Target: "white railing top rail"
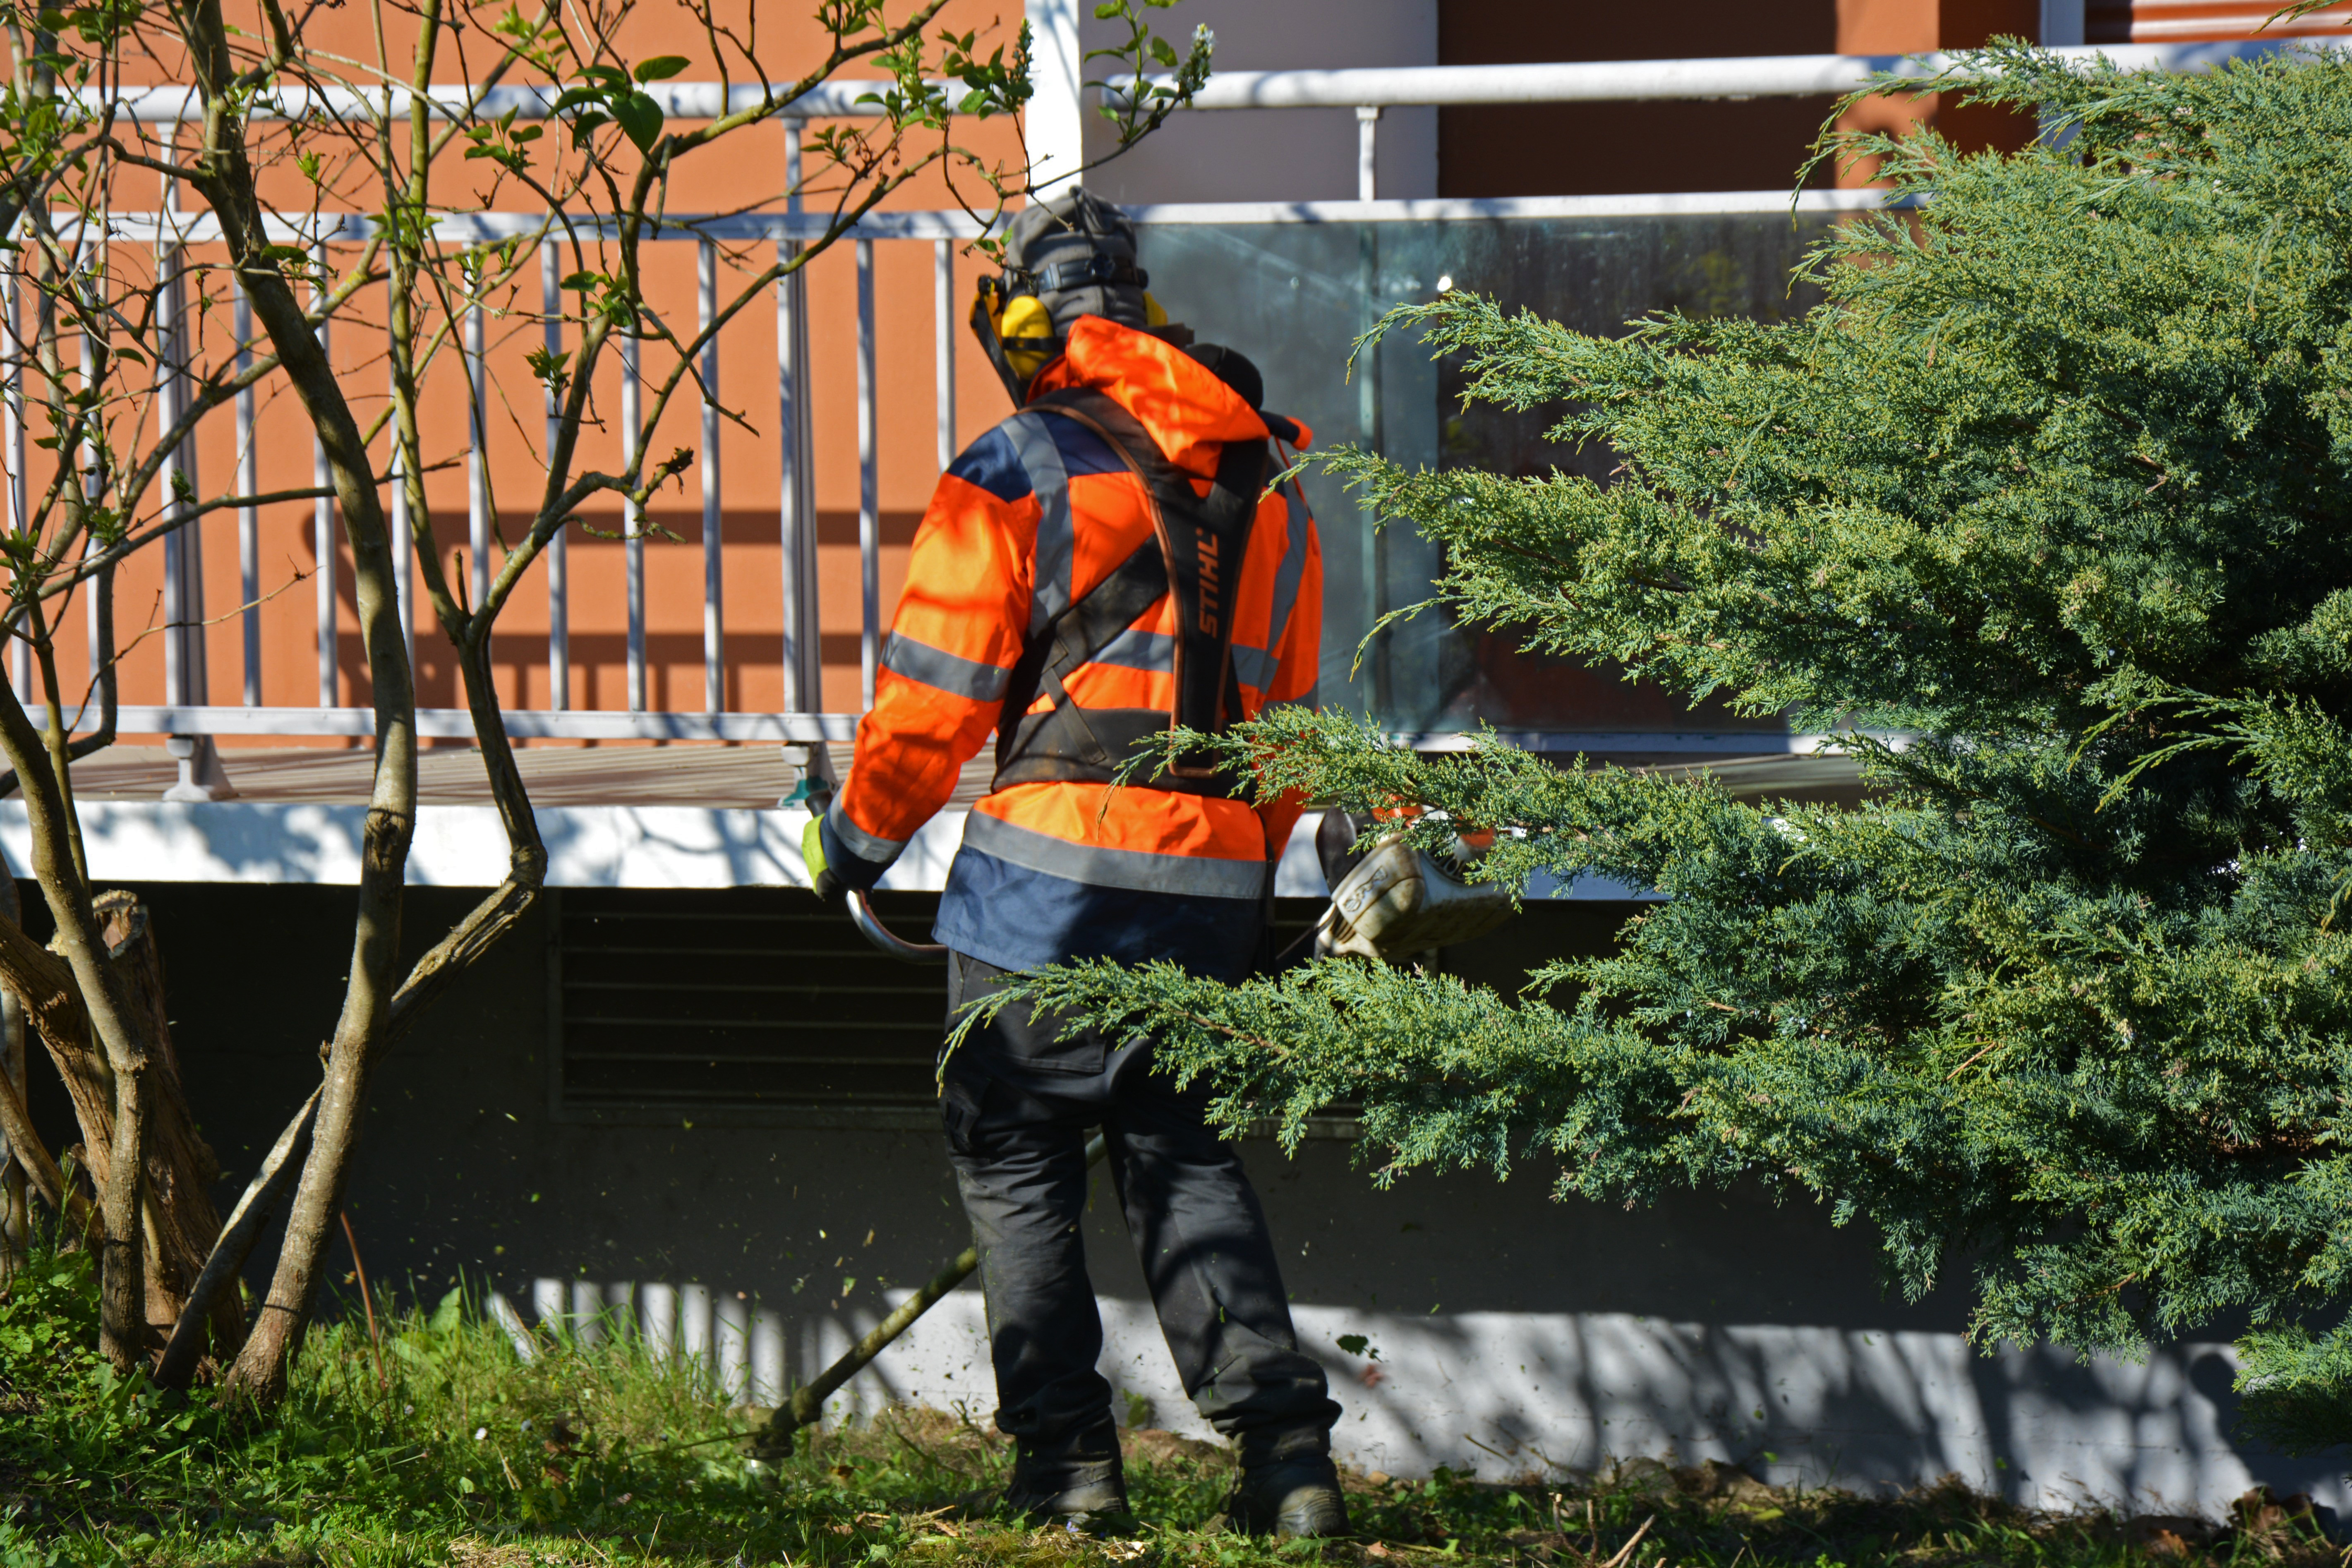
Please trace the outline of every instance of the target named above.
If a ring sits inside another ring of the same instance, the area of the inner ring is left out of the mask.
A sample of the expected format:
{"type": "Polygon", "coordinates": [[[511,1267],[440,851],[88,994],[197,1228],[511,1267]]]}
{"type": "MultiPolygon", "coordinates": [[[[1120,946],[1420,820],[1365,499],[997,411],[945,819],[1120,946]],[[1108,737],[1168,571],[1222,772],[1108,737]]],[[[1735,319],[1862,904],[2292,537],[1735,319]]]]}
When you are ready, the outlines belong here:
{"type": "MultiPolygon", "coordinates": [[[[830,235],[832,219],[823,213],[672,214],[646,221],[641,237],[647,240],[711,240],[731,243],[766,239],[810,241],[830,235]]],[[[614,238],[620,226],[608,216],[552,214],[538,211],[446,213],[436,221],[435,234],[446,242],[462,245],[487,244],[510,239],[614,238]]],[[[103,216],[104,237],[116,243],[202,245],[221,242],[219,221],[209,211],[109,211],[103,216]]],[[[845,238],[970,240],[986,232],[982,219],[958,210],[871,213],[842,230],[845,238]]],[[[358,244],[374,237],[382,226],[373,217],[355,213],[318,212],[266,216],[263,227],[273,244],[358,244]]],[[[100,216],[53,207],[50,225],[56,234],[73,239],[84,224],[98,225],[100,216]]]]}
{"type": "MultiPolygon", "coordinates": [[[[1555,196],[1129,205],[1120,209],[1139,224],[1208,226],[1729,215],[1769,212],[1825,213],[1876,210],[1889,204],[1887,193],[1875,189],[1787,191],[1780,190],[1555,196]]],[[[646,241],[713,241],[725,244],[815,239],[829,231],[824,216],[783,213],[673,214],[646,230],[646,241]]],[[[489,244],[512,239],[611,238],[615,226],[608,218],[552,219],[543,212],[472,212],[445,215],[436,224],[436,236],[451,245],[489,244]]],[[[219,223],[210,213],[140,211],[106,214],[104,238],[117,243],[203,245],[220,241],[219,223]]],[[[845,238],[874,240],[969,240],[984,232],[981,220],[958,210],[874,213],[843,229],[845,238]]],[[[273,244],[360,244],[377,233],[377,222],[364,215],[322,213],[264,222],[273,244]]],[[[53,231],[71,238],[84,216],[67,209],[52,212],[53,231]]]]}
{"type": "MultiPolygon", "coordinates": [[[[1192,110],[1407,107],[1822,96],[1856,90],[1883,72],[1908,79],[1930,79],[1955,63],[1948,53],[1906,56],[1822,54],[1664,59],[1217,72],[1192,100],[1192,110]]],[[[2104,58],[2124,68],[2194,72],[2286,49],[2317,50],[2331,47],[2307,39],[2281,38],[2222,43],[2073,47],[2053,52],[2084,61],[2104,58]]],[[[279,88],[257,100],[249,114],[254,120],[407,118],[409,91],[279,88]]],[[[707,120],[753,110],[791,86],[670,81],[645,87],[671,119],[707,120]]],[[[478,100],[463,83],[433,89],[429,100],[436,115],[494,118],[511,111],[524,121],[550,117],[562,88],[549,84],[486,89],[478,100]]],[[[778,118],[869,117],[885,111],[874,96],[889,85],[883,79],[829,80],[778,108],[778,118]]],[[[192,87],[171,84],[121,89],[113,95],[119,117],[165,125],[201,118],[202,108],[192,87]]],[[[94,113],[107,100],[87,89],[71,96],[94,113]]]]}
{"type": "MultiPolygon", "coordinates": [[[[255,99],[247,116],[254,121],[322,119],[371,122],[384,117],[404,121],[411,110],[411,91],[404,86],[383,89],[280,88],[268,89],[255,99]]],[[[448,83],[428,89],[432,113],[446,118],[496,119],[510,111],[524,121],[550,119],[563,86],[529,84],[495,87],[476,93],[464,83],[448,83]]],[[[671,81],[641,85],[670,119],[709,120],[755,110],[774,96],[790,90],[792,84],[746,85],[671,81]]],[[[824,82],[780,107],[776,116],[790,119],[880,116],[886,107],[872,96],[892,85],[886,79],[838,79],[824,82]]],[[[156,125],[201,121],[203,105],[193,85],[176,83],[121,88],[111,95],[118,117],[156,125]]],[[[98,89],[85,89],[62,94],[95,114],[109,100],[98,89]]],[[[951,96],[961,84],[934,83],[951,96]]]]}
{"type": "MultiPolygon", "coordinates": [[[[501,710],[503,729],[518,739],[630,740],[810,743],[854,740],[858,713],[645,710],[572,709],[553,710],[517,707],[501,710]]],[[[123,705],[117,710],[117,729],[121,733],[362,738],[376,733],[375,710],[366,707],[258,707],[190,703],[175,705],[123,705]]],[[[415,713],[417,734],[431,739],[472,741],[477,733],[468,710],[419,707],[415,713]]],[[[72,728],[82,732],[96,728],[99,717],[93,704],[75,715],[72,728]]],[[[1777,738],[1763,749],[1777,749],[1777,738]]]]}
{"type": "MultiPolygon", "coordinates": [[[[1196,93],[1190,107],[1198,110],[1409,107],[1826,96],[1864,89],[1881,73],[1916,81],[1931,79],[1958,62],[1950,54],[1934,52],[1906,56],[1825,54],[1639,60],[1240,71],[1219,71],[1196,93]]],[[[2123,68],[2199,72],[2282,50],[2322,48],[2309,40],[2269,39],[2249,42],[2068,47],[2052,53],[2085,63],[2104,58],[2123,68]]],[[[1156,79],[1155,85],[1172,86],[1172,79],[1156,79]]]]}

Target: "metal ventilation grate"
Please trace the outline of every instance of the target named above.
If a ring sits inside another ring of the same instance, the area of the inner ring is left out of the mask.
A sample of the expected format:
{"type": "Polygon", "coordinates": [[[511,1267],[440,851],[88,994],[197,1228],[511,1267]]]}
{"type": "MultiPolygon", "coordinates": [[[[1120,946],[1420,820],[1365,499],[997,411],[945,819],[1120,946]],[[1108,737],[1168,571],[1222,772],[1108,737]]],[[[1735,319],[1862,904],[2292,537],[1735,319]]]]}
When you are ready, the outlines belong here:
{"type": "MultiPolygon", "coordinates": [[[[933,1076],[945,1008],[945,970],[902,964],[868,947],[845,918],[796,889],[567,889],[553,910],[550,983],[557,1114],[601,1120],[667,1120],[694,1112],[832,1109],[893,1111],[928,1125],[936,1119],[933,1076]]],[[[874,900],[883,919],[908,938],[927,941],[937,894],[880,894],[874,900]]]]}
{"type": "MultiPolygon", "coordinates": [[[[845,918],[797,889],[563,889],[553,894],[549,971],[553,1112],[560,1120],[936,1126],[935,1063],[944,1031],[945,969],[908,966],[870,948],[845,918]]],[[[940,896],[924,893],[876,894],[877,913],[905,938],[927,941],[940,896]]],[[[1319,914],[1322,900],[1280,900],[1275,911],[1276,946],[1286,945],[1319,914]]]]}

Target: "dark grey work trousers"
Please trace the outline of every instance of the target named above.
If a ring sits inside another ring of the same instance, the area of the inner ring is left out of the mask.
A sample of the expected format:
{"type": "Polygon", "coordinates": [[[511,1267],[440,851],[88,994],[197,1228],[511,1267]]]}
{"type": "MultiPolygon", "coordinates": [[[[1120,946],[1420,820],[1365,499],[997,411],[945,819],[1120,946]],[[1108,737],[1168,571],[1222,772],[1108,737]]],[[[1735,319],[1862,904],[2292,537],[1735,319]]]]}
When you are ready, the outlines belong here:
{"type": "MultiPolygon", "coordinates": [[[[1025,1473],[1042,1481],[1059,1470],[1074,1475],[1117,1454],[1109,1384],[1097,1369],[1104,1341],[1080,1230],[1088,1188],[1084,1150],[1088,1128],[1102,1127],[1108,1171],[1181,1384],[1205,1420],[1238,1445],[1244,1464],[1328,1452],[1328,1432],[1339,1415],[1319,1364],[1298,1350],[1265,1220],[1234,1149],[1206,1127],[1207,1085],[1178,1092],[1170,1078],[1153,1072],[1149,1041],[1109,1042],[1095,1032],[1056,1041],[1061,1021],[1016,1004],[966,1038],[947,1059],[941,1093],[947,1142],[980,1256],[1002,1430],[1018,1440],[1025,1473]]],[[[949,1016],[998,987],[1004,970],[958,952],[950,955],[949,1016]]]]}

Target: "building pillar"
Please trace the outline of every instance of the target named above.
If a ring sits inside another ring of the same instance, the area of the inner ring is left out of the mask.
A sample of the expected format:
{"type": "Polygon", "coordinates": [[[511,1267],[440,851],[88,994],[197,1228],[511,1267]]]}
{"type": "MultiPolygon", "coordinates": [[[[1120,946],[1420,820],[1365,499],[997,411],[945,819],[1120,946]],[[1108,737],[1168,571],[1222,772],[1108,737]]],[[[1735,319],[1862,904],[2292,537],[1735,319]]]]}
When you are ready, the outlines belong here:
{"type": "Polygon", "coordinates": [[[2080,47],[2086,43],[2086,0],[2040,0],[2041,26],[2036,40],[2050,47],[2080,47]]]}
{"type": "Polygon", "coordinates": [[[1030,25],[1034,91],[1024,116],[1024,141],[1030,165],[1031,188],[1055,193],[1074,184],[1084,162],[1083,141],[1085,112],[1080,92],[1085,75],[1080,31],[1081,0],[1025,0],[1026,17],[1030,25]]]}

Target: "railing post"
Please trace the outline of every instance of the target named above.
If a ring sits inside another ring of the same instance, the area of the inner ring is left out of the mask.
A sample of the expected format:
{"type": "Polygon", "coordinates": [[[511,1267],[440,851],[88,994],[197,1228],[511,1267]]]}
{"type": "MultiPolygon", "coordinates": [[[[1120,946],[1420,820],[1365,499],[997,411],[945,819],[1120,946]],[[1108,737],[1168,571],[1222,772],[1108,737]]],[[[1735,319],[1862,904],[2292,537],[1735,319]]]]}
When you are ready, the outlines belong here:
{"type": "MultiPolygon", "coordinates": [[[[162,236],[170,233],[167,215],[155,250],[156,280],[153,331],[156,437],[162,443],[177,421],[177,381],[172,371],[173,342],[176,332],[175,248],[162,236]]],[[[182,626],[186,617],[184,530],[173,530],[165,536],[162,588],[163,645],[165,705],[177,708],[188,704],[188,677],[182,626]]],[[[174,445],[164,450],[157,475],[162,486],[162,508],[168,518],[179,510],[178,498],[184,488],[192,488],[181,466],[183,450],[174,445]]],[[[16,334],[14,273],[10,275],[7,331],[12,342],[16,334]]],[[[21,698],[30,702],[28,678],[11,671],[21,698]]],[[[11,646],[12,661],[22,657],[26,646],[20,638],[11,646]]]]}
{"type": "Polygon", "coordinates": [[[487,601],[490,581],[490,500],[487,458],[487,427],[484,311],[479,296],[482,279],[479,259],[463,271],[468,297],[464,327],[464,363],[467,377],[468,441],[467,462],[469,544],[472,555],[470,576],[473,606],[477,611],[487,601]]]}
{"type": "MultiPolygon", "coordinates": [[[[165,539],[163,602],[166,705],[198,706],[208,700],[204,639],[200,521],[187,519],[173,529],[165,539]]],[[[176,182],[166,174],[163,216],[156,250],[155,366],[159,441],[176,426],[187,408],[186,365],[192,353],[184,291],[184,259],[173,221],[177,215],[176,182]]],[[[159,474],[164,484],[163,509],[168,519],[182,517],[185,498],[195,493],[198,484],[193,441],[174,440],[159,474]]]]}
{"type": "MultiPolygon", "coordinates": [[[[314,543],[317,561],[316,614],[319,689],[318,707],[331,708],[338,705],[337,556],[331,500],[322,496],[314,502],[314,543]]],[[[329,283],[326,247],[322,241],[314,247],[315,279],[310,292],[314,308],[322,301],[329,283]]],[[[313,486],[324,489],[332,478],[322,441],[313,436],[313,486]]],[[[322,316],[316,333],[323,353],[330,347],[330,324],[322,316]]]]}
{"type": "Polygon", "coordinates": [[[855,240],[856,279],[856,382],[859,470],[859,537],[861,606],[860,657],[862,709],[872,709],[879,662],[879,545],[877,432],[874,242],[866,237],[855,240]]]}
{"type": "MultiPolygon", "coordinates": [[[[85,593],[89,669],[94,685],[101,671],[106,645],[105,629],[101,624],[99,583],[93,582],[85,593]]],[[[91,258],[96,257],[102,266],[104,251],[96,246],[84,247],[77,256],[77,286],[88,309],[102,295],[103,283],[93,280],[87,270],[91,258]]],[[[100,500],[102,486],[97,471],[98,445],[94,439],[86,440],[78,459],[82,465],[82,481],[86,501],[94,505],[100,500]]],[[[96,343],[93,336],[86,331],[79,334],[80,385],[85,392],[93,386],[96,377],[96,343]]]]}
{"type": "MultiPolygon", "coordinates": [[[[237,509],[237,528],[242,661],[241,695],[246,707],[259,707],[262,703],[257,509],[249,505],[237,509]]],[[[249,496],[257,492],[257,454],[255,433],[255,395],[250,385],[241,388],[234,398],[234,427],[236,448],[236,483],[239,494],[249,496]]],[[[250,302],[240,283],[234,296],[232,330],[236,339],[236,367],[240,376],[250,371],[253,326],[250,302]]]]}
{"type": "MultiPolygon", "coordinates": [[[[210,702],[204,559],[204,519],[198,515],[190,517],[174,536],[184,542],[180,561],[182,624],[179,629],[188,703],[201,707],[210,702]]],[[[197,325],[188,310],[184,288],[186,254],[175,245],[173,255],[174,273],[169,289],[173,298],[173,330],[162,345],[169,359],[173,384],[174,418],[183,417],[193,403],[190,367],[195,360],[197,325]]],[[[177,455],[191,499],[201,489],[195,439],[193,430],[180,443],[177,455]]],[[[214,743],[207,736],[197,742],[208,755],[214,743]]]]}
{"type": "Polygon", "coordinates": [[[938,463],[942,473],[952,463],[958,452],[954,375],[955,310],[952,239],[941,238],[935,242],[936,382],[936,409],[938,434],[938,463]]]}
{"type": "Polygon", "coordinates": [[[1377,131],[1382,110],[1378,106],[1359,106],[1355,110],[1358,126],[1358,200],[1370,202],[1378,199],[1377,163],[1377,131]]]}
{"type": "MultiPolygon", "coordinates": [[[[167,539],[180,548],[166,554],[166,591],[173,608],[166,615],[167,671],[177,676],[177,693],[166,698],[174,706],[205,706],[209,702],[201,518],[187,516],[167,539]]],[[[184,292],[185,260],[174,220],[178,212],[177,180],[167,174],[163,178],[162,241],[158,247],[157,328],[154,340],[160,377],[158,405],[167,426],[176,424],[189,407],[188,368],[196,353],[184,292]]],[[[236,795],[210,735],[167,734],[166,750],[177,764],[177,780],[162,794],[165,802],[178,803],[224,800],[236,795]]],[[[183,511],[182,497],[199,493],[194,432],[173,444],[172,472],[179,480],[167,505],[174,514],[183,511]]]]}
{"type": "MultiPolygon", "coordinates": [[[[642,713],[647,707],[645,607],[643,510],[634,499],[625,501],[624,519],[626,611],[626,680],[628,710],[642,713]]],[[[641,465],[641,395],[638,374],[639,351],[635,322],[632,321],[620,336],[621,418],[625,444],[624,468],[634,473],[641,465]]]]}
{"type": "MultiPolygon", "coordinates": [[[[819,711],[823,704],[820,605],[815,578],[814,500],[811,452],[811,400],[807,393],[810,365],[804,273],[795,270],[779,280],[777,290],[778,383],[781,473],[780,520],[782,622],[782,709],[793,712],[819,711]]],[[[787,220],[801,216],[801,122],[784,121],[787,220]]],[[[778,235],[779,265],[789,265],[802,246],[786,232],[778,235]]]]}
{"type": "MultiPolygon", "coordinates": [[[[5,500],[8,531],[14,535],[28,529],[29,491],[26,482],[26,446],[21,375],[24,358],[19,313],[19,270],[21,252],[0,253],[0,358],[5,358],[5,371],[0,371],[0,460],[5,464],[5,500]]],[[[21,702],[28,705],[33,701],[29,642],[21,637],[10,637],[10,679],[21,702]]]]}
{"type": "MultiPolygon", "coordinates": [[[[413,671],[415,667],[415,555],[413,522],[409,508],[399,429],[396,423],[391,426],[392,447],[388,468],[391,489],[390,510],[392,544],[398,568],[395,579],[395,595],[404,647],[413,671]]],[[[398,286],[395,280],[387,279],[387,297],[398,286]]],[[[388,307],[386,319],[388,331],[393,315],[388,307]]]]}
{"type": "MultiPolygon", "coordinates": [[[[1373,452],[1384,451],[1379,349],[1376,345],[1362,354],[1353,373],[1358,393],[1359,440],[1373,452]]],[[[1378,626],[1388,606],[1386,576],[1390,533],[1369,526],[1361,530],[1366,625],[1378,626]]],[[[1382,314],[1379,299],[1379,225],[1368,222],[1358,225],[1360,333],[1370,333],[1382,314]]],[[[1373,712],[1384,718],[1391,711],[1391,639],[1384,638],[1367,653],[1373,712]]]]}
{"type": "MultiPolygon", "coordinates": [[[[558,712],[569,709],[568,574],[567,528],[559,528],[550,538],[547,557],[550,630],[549,635],[550,705],[558,712]]],[[[541,283],[544,350],[551,365],[562,355],[562,324],[560,243],[551,238],[541,246],[541,283]]],[[[547,451],[551,462],[561,438],[561,409],[551,377],[545,393],[547,451]]]]}
{"type": "Polygon", "coordinates": [[[722,514],[720,501],[720,423],[718,401],[719,353],[715,324],[718,306],[716,243],[706,237],[698,242],[698,323],[708,337],[701,351],[700,377],[702,382],[700,474],[704,568],[704,681],[706,711],[716,713],[724,710],[722,558],[722,514]]]}

